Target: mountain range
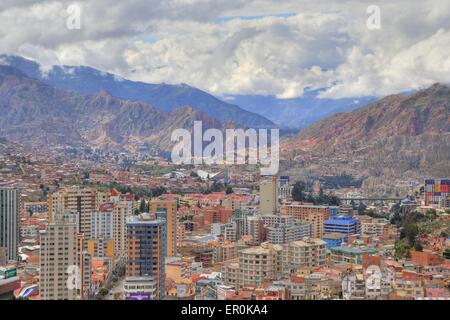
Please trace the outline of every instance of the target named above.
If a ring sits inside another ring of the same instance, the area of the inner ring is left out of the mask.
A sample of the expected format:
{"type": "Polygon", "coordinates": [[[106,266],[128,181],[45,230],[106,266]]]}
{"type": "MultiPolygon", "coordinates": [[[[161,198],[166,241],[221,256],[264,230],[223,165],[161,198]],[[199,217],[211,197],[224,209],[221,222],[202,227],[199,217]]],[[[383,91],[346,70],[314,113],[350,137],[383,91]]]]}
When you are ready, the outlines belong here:
{"type": "Polygon", "coordinates": [[[99,147],[105,150],[118,150],[133,151],[135,147],[147,143],[166,151],[171,149],[170,144],[171,133],[177,128],[184,128],[192,130],[194,121],[201,120],[204,128],[216,128],[220,129],[237,126],[233,121],[221,121],[211,117],[205,113],[189,107],[179,108],[170,112],[164,112],[142,102],[125,100],[114,97],[107,92],[101,91],[94,94],[86,94],[70,91],[64,91],[53,87],[43,82],[29,77],[17,69],[9,66],[0,66],[0,132],[0,136],[15,142],[45,147],[58,146],[70,146],[74,147],[89,146],[99,147]]]}
{"type": "MultiPolygon", "coordinates": [[[[281,150],[281,173],[296,175],[300,173],[318,176],[348,174],[363,182],[363,187],[375,193],[392,194],[399,187],[390,185],[392,181],[403,181],[407,187],[411,180],[421,181],[427,177],[447,177],[450,173],[450,87],[438,83],[425,90],[388,96],[352,111],[337,113],[315,123],[282,141],[281,150]]],[[[202,120],[204,129],[213,128],[221,129],[239,127],[247,128],[241,122],[216,118],[191,106],[175,108],[171,111],[163,111],[139,100],[129,100],[120,98],[103,89],[94,93],[85,93],[74,90],[64,90],[31,76],[12,66],[0,65],[0,137],[4,137],[11,142],[42,147],[65,146],[79,147],[88,146],[109,150],[134,152],[144,143],[164,151],[171,151],[171,133],[178,128],[192,129],[195,120],[202,120]]]]}
{"type": "Polygon", "coordinates": [[[317,121],[339,112],[351,111],[374,101],[376,97],[368,97],[337,99],[326,99],[320,97],[321,90],[306,91],[302,97],[287,99],[279,99],[274,96],[254,95],[229,95],[219,99],[206,92],[185,84],[172,85],[168,84],[152,84],[124,79],[119,76],[86,66],[42,66],[37,62],[17,56],[4,55],[0,56],[0,64],[5,64],[17,68],[30,77],[42,81],[59,89],[91,94],[101,91],[109,92],[113,96],[127,100],[140,101],[150,105],[159,110],[168,112],[184,106],[189,106],[196,110],[204,112],[215,119],[232,121],[248,127],[278,127],[285,130],[281,132],[302,129],[317,121]]]}
{"type": "Polygon", "coordinates": [[[337,174],[345,172],[361,178],[371,177],[365,180],[366,187],[375,187],[383,185],[387,180],[410,179],[422,179],[426,177],[447,177],[450,173],[450,87],[437,83],[429,88],[407,95],[401,94],[389,96],[351,112],[337,114],[315,123],[298,134],[284,141],[281,148],[288,162],[302,164],[295,169],[318,174],[337,174]]]}
{"type": "Polygon", "coordinates": [[[337,113],[352,111],[367,104],[376,100],[376,97],[345,98],[343,99],[330,99],[320,98],[320,90],[314,90],[312,91],[306,91],[302,97],[289,99],[278,99],[274,96],[246,95],[231,96],[231,101],[247,111],[261,114],[272,121],[281,128],[302,129],[320,120],[337,113]]]}
{"type": "Polygon", "coordinates": [[[248,127],[275,127],[276,125],[262,115],[247,111],[235,105],[227,103],[203,91],[185,84],[174,85],[166,84],[152,84],[127,80],[116,75],[84,66],[55,66],[43,72],[41,65],[36,62],[16,56],[0,55],[0,63],[16,68],[28,76],[61,90],[72,91],[87,94],[94,94],[101,91],[105,91],[114,96],[125,100],[138,101],[149,105],[161,111],[170,112],[182,107],[189,107],[222,121],[232,121],[248,127]]]}

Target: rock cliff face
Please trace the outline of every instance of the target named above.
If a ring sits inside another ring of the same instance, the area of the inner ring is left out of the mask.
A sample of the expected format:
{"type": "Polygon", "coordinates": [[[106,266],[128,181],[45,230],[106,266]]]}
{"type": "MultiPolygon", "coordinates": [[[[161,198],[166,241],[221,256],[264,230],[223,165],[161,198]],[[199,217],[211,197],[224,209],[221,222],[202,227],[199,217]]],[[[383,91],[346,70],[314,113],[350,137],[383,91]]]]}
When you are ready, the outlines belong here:
{"type": "Polygon", "coordinates": [[[224,121],[232,121],[244,126],[255,127],[275,127],[274,123],[259,114],[247,111],[234,104],[227,103],[197,88],[184,84],[153,84],[127,80],[111,74],[85,66],[54,66],[43,74],[39,63],[16,56],[0,55],[0,63],[4,63],[19,70],[28,76],[60,90],[89,94],[94,94],[101,91],[107,91],[113,96],[124,100],[137,101],[150,105],[161,111],[170,112],[187,105],[191,106],[194,110],[205,113],[211,117],[224,121]]]}
{"type": "Polygon", "coordinates": [[[364,176],[379,183],[390,178],[406,179],[411,178],[421,178],[425,176],[450,176],[450,88],[441,84],[436,84],[411,96],[397,95],[389,96],[374,103],[349,113],[340,113],[314,124],[283,143],[281,148],[288,161],[288,167],[300,162],[305,170],[321,171],[329,173],[346,171],[360,177],[364,176]]]}
{"type": "Polygon", "coordinates": [[[211,127],[223,129],[225,124],[229,127],[235,127],[235,123],[227,121],[222,122],[188,106],[169,112],[160,111],[144,103],[119,99],[104,91],[93,94],[87,94],[58,90],[42,82],[28,77],[14,68],[0,65],[0,133],[0,137],[4,137],[11,141],[45,147],[60,145],[79,147],[84,145],[95,146],[105,149],[124,150],[132,150],[133,146],[145,142],[167,151],[171,149],[170,139],[172,131],[178,128],[192,129],[195,120],[202,120],[204,129],[211,127]]]}

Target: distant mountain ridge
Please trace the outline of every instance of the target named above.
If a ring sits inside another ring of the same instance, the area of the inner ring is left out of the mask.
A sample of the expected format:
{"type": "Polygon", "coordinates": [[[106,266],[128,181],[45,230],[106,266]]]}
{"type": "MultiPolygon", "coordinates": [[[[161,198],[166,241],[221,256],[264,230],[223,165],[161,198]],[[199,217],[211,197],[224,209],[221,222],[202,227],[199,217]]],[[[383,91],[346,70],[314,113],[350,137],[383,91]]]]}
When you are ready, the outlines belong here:
{"type": "Polygon", "coordinates": [[[429,88],[409,95],[392,95],[349,113],[340,113],[318,122],[303,130],[299,134],[284,141],[281,148],[286,157],[295,163],[301,163],[300,170],[319,172],[323,174],[351,173],[359,177],[369,177],[366,183],[380,186],[388,180],[403,179],[421,179],[425,177],[444,177],[450,175],[450,88],[442,84],[435,84],[429,88]]]}
{"type": "Polygon", "coordinates": [[[151,106],[138,101],[129,101],[117,98],[104,91],[93,94],[84,94],[76,92],[59,90],[47,84],[29,77],[17,69],[9,66],[0,66],[0,133],[0,137],[4,137],[10,141],[44,147],[59,146],[93,146],[108,150],[119,150],[132,151],[137,146],[144,142],[166,151],[171,149],[171,133],[178,128],[185,128],[192,131],[194,120],[202,120],[204,129],[211,128],[223,129],[237,125],[230,121],[220,121],[190,107],[179,108],[171,112],[163,112],[151,106]]]}
{"type": "Polygon", "coordinates": [[[105,91],[118,98],[146,103],[161,111],[169,112],[181,107],[188,106],[205,113],[212,117],[222,121],[232,121],[250,127],[276,127],[274,123],[261,115],[247,111],[235,105],[224,102],[209,94],[196,88],[187,85],[151,84],[123,79],[115,75],[84,66],[55,66],[43,74],[38,63],[16,56],[0,55],[0,64],[6,64],[18,69],[28,76],[41,81],[62,90],[67,90],[87,94],[93,94],[100,91],[105,91]]]}
{"type": "Polygon", "coordinates": [[[320,90],[308,91],[301,97],[289,99],[278,99],[273,96],[265,96],[243,95],[231,96],[231,101],[247,111],[262,114],[279,126],[284,128],[299,129],[303,129],[316,122],[334,114],[342,112],[350,112],[371,102],[377,99],[374,97],[347,98],[343,99],[327,99],[319,98],[320,90]]]}

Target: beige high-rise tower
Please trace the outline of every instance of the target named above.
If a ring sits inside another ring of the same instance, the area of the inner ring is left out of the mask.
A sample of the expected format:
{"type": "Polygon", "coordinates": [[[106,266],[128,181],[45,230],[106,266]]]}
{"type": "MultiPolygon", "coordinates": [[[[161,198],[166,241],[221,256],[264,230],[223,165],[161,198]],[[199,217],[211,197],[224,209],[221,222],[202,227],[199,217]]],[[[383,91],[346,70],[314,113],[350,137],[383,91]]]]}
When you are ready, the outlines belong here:
{"type": "Polygon", "coordinates": [[[114,252],[115,257],[121,257],[125,255],[126,251],[126,218],[132,215],[132,204],[127,202],[121,202],[113,208],[112,216],[113,218],[113,230],[114,252]]]}
{"type": "Polygon", "coordinates": [[[55,214],[61,213],[67,211],[77,212],[79,216],[78,227],[79,225],[79,232],[83,233],[86,239],[90,239],[91,225],[91,213],[96,210],[96,190],[91,188],[70,187],[62,189],[50,195],[48,199],[49,205],[49,215],[50,221],[53,221],[55,214]]]}
{"type": "Polygon", "coordinates": [[[80,257],[78,253],[78,247],[76,215],[68,214],[58,214],[54,216],[54,221],[48,224],[45,231],[41,234],[40,251],[40,283],[39,287],[42,300],[70,300],[77,299],[81,291],[80,280],[79,281],[80,273],[79,265],[80,257]]]}
{"type": "Polygon", "coordinates": [[[262,181],[260,185],[260,211],[262,215],[277,215],[278,199],[278,194],[277,179],[274,175],[274,177],[270,177],[262,181]]]}

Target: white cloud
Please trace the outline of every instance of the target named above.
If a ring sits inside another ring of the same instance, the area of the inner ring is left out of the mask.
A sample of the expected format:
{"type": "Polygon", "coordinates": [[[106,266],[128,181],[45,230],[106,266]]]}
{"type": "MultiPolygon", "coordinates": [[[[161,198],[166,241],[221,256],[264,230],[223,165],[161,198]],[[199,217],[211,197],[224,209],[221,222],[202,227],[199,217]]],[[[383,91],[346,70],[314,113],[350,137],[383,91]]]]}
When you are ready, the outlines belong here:
{"type": "Polygon", "coordinates": [[[426,0],[413,3],[406,0],[359,1],[355,0],[328,1],[286,0],[231,0],[227,1],[185,0],[76,1],[82,8],[82,30],[66,29],[67,7],[75,1],[35,1],[29,0],[12,1],[4,0],[0,5],[0,39],[3,51],[33,58],[43,63],[44,69],[53,64],[88,65],[129,78],[150,82],[187,83],[218,95],[247,94],[271,94],[283,99],[301,96],[305,90],[326,88],[323,97],[332,98],[383,95],[425,86],[437,81],[450,82],[450,4],[448,0],[426,0]],[[377,4],[381,7],[382,30],[372,31],[366,28],[367,5],[377,4]],[[220,17],[263,16],[255,19],[225,19],[219,23],[215,23],[220,17]]]}

